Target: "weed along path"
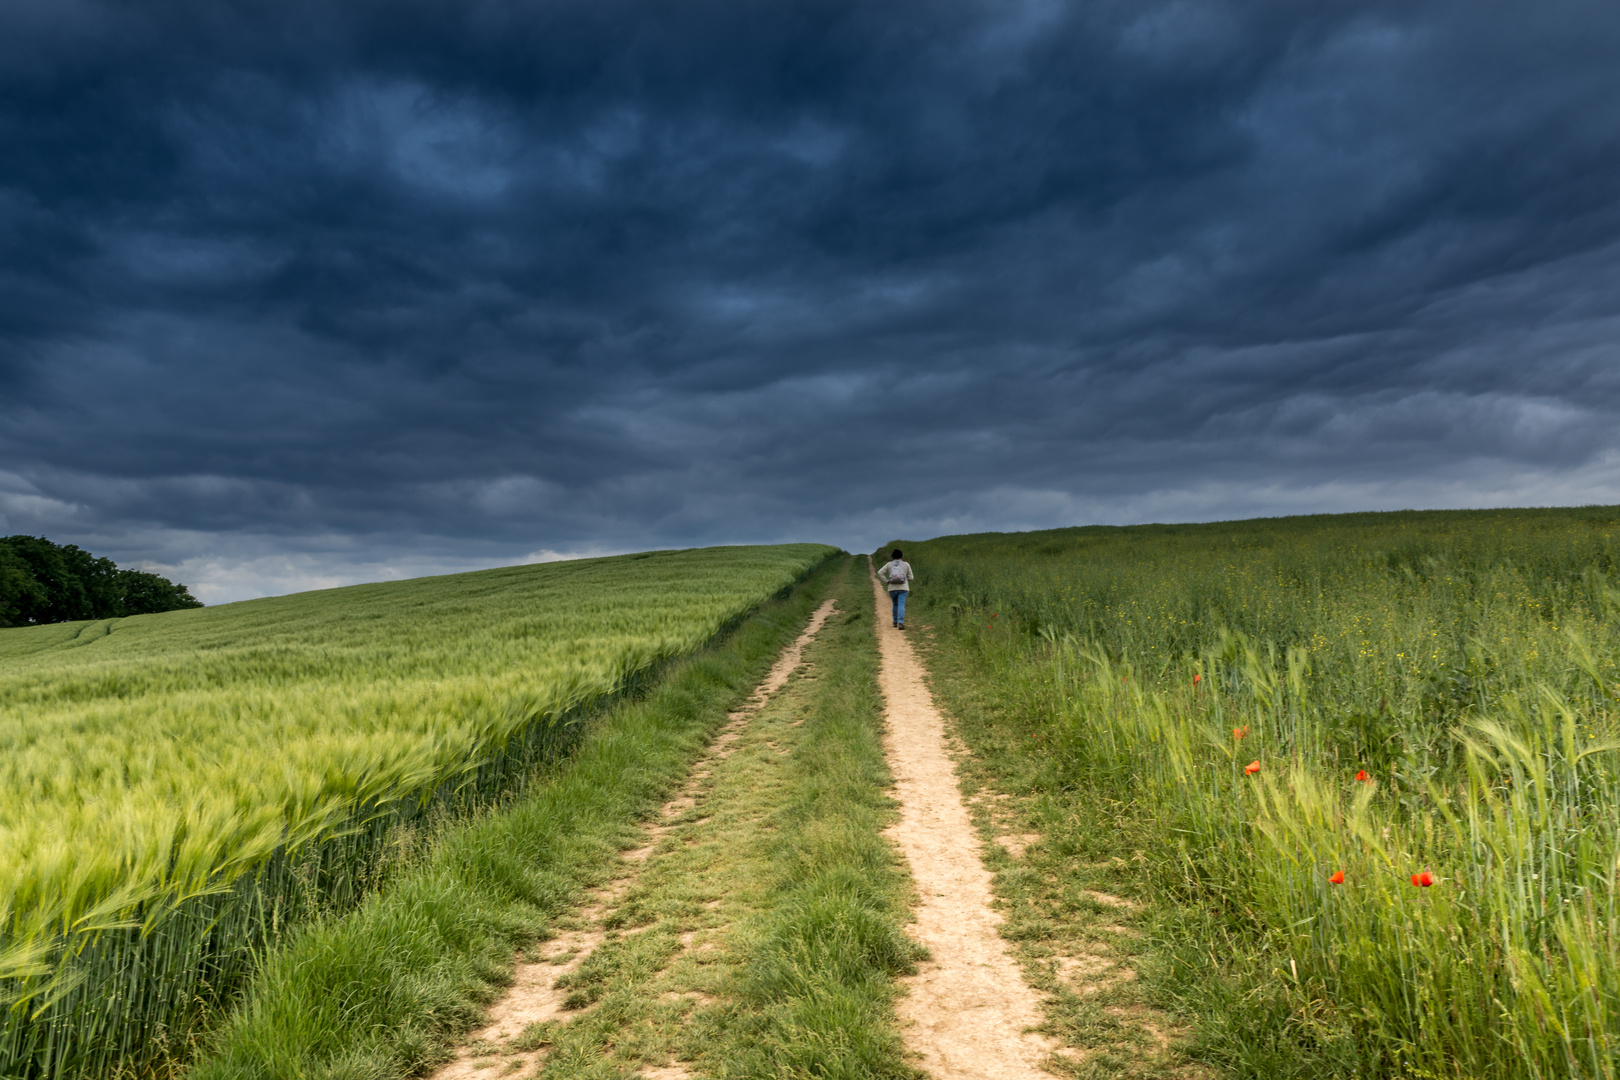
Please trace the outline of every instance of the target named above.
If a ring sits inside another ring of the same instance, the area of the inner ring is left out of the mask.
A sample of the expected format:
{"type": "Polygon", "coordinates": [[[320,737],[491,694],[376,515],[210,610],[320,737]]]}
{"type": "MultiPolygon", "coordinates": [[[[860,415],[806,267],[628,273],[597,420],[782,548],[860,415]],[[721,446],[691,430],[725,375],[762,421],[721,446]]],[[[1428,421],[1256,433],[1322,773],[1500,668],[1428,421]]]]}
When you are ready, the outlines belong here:
{"type": "Polygon", "coordinates": [[[993,908],[992,879],[981,858],[979,836],[961,797],[941,715],[922,676],[923,669],[904,632],[882,625],[888,598],[874,576],[880,617],[876,620],[881,659],[880,686],[887,703],[886,750],[901,808],[900,822],[887,832],[908,860],[919,895],[915,936],[933,955],[906,981],[910,993],[898,1003],[904,1041],[934,1080],[1051,1080],[1039,1063],[1057,1049],[1054,1041],[1026,1030],[1042,1022],[1039,996],[1027,985],[997,930],[1002,918],[993,908]]]}
{"type": "MultiPolygon", "coordinates": [[[[506,1080],[524,1080],[545,1069],[559,1043],[567,1043],[561,1028],[587,1016],[600,999],[604,972],[640,968],[648,983],[687,953],[687,968],[704,964],[724,919],[714,914],[721,901],[683,896],[684,906],[702,912],[690,926],[667,927],[645,917],[645,876],[657,877],[667,848],[686,851],[698,844],[697,837],[673,835],[709,821],[706,799],[715,769],[737,749],[747,728],[804,663],[804,652],[834,611],[837,599],[827,599],[816,609],[800,636],[785,648],[742,708],[729,714],[728,721],[677,792],[645,828],[645,844],[624,852],[617,877],[592,892],[586,905],[558,924],[559,934],[531,949],[516,967],[511,988],[488,1008],[488,1023],[469,1038],[454,1058],[432,1074],[435,1080],[455,1080],[499,1076],[506,1080]]],[[[713,1001],[711,993],[692,987],[692,971],[679,971],[675,980],[650,991],[651,999],[676,1020],[693,1006],[713,1001]]],[[[661,1065],[641,1067],[643,1077],[674,1080],[690,1075],[682,1065],[661,1065]]],[[[570,1063],[560,1062],[566,1075],[570,1063]]]]}

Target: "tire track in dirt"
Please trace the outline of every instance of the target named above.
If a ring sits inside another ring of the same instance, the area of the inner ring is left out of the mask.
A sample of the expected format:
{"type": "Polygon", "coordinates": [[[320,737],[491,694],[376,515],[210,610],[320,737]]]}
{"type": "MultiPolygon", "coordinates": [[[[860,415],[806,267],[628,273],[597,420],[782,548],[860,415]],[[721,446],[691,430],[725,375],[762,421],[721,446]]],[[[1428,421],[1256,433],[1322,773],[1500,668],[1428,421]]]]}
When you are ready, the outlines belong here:
{"type": "MultiPolygon", "coordinates": [[[[746,724],[786,682],[802,662],[803,651],[833,611],[837,600],[827,599],[816,609],[802,633],[781,651],[774,665],[740,709],[728,714],[728,720],[676,794],[662,808],[656,820],[646,828],[647,844],[622,854],[624,872],[608,884],[589,893],[589,903],[563,923],[566,929],[516,964],[513,983],[488,1009],[487,1025],[470,1035],[454,1058],[432,1073],[432,1080],[465,1080],[494,1075],[495,1058],[518,1064],[498,1071],[500,1076],[520,1080],[543,1062],[545,1051],[520,1050],[512,1045],[530,1025],[563,1016],[570,990],[556,984],[567,975],[576,971],[606,939],[606,921],[619,900],[627,893],[663,835],[672,828],[667,823],[694,806],[703,780],[710,775],[713,761],[728,756],[746,724]]],[[[685,1077],[683,1067],[660,1070],[642,1070],[644,1076],[685,1077]]]]}
{"type": "MultiPolygon", "coordinates": [[[[981,858],[979,837],[960,795],[954,765],[948,753],[944,724],[905,632],[884,625],[876,620],[881,659],[880,685],[886,701],[885,745],[901,807],[901,821],[887,833],[907,858],[919,895],[914,937],[931,950],[932,959],[921,964],[918,975],[902,980],[910,992],[897,1004],[906,1048],[918,1056],[921,1066],[937,1080],[1051,1080],[1039,1063],[1058,1047],[1053,1040],[1026,1030],[1042,1022],[1040,998],[1025,982],[997,929],[1003,919],[993,908],[991,877],[981,858]]],[[[874,574],[880,617],[888,598],[874,574]]]]}

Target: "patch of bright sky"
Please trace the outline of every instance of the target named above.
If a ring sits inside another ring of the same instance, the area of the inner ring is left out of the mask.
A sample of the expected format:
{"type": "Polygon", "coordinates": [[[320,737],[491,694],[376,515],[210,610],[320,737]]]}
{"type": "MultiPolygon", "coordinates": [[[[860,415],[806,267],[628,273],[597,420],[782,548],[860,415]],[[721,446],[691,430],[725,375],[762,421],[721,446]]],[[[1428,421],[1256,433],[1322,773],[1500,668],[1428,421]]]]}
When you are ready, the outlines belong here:
{"type": "Polygon", "coordinates": [[[185,583],[196,598],[211,605],[248,599],[371,582],[400,580],[507,566],[555,562],[620,554],[620,550],[596,546],[573,549],[539,549],[514,557],[463,558],[403,553],[390,557],[354,550],[347,538],[329,537],[334,549],[249,554],[253,546],[274,547],[280,539],[240,537],[229,543],[230,550],[214,555],[190,558],[169,564],[149,561],[136,566],[185,583]]]}
{"type": "Polygon", "coordinates": [[[504,195],[514,180],[514,165],[523,141],[484,104],[466,98],[446,97],[418,83],[355,81],[336,93],[324,116],[327,151],[347,170],[362,170],[378,162],[406,182],[432,193],[469,201],[492,200],[504,195]]]}
{"type": "Polygon", "coordinates": [[[805,164],[816,167],[826,167],[836,163],[843,153],[848,143],[848,137],[844,132],[816,120],[805,117],[793,129],[772,141],[771,145],[780,152],[805,164]]]}

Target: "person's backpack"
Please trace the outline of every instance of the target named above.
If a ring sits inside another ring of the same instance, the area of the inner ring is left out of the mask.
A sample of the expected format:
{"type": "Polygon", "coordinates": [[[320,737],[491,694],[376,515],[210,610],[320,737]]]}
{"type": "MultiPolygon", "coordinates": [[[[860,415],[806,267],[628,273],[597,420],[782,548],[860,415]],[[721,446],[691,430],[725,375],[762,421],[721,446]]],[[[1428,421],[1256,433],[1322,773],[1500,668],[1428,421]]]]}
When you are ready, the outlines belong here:
{"type": "Polygon", "coordinates": [[[887,579],[889,584],[906,584],[905,565],[902,560],[894,560],[889,564],[887,579]]]}

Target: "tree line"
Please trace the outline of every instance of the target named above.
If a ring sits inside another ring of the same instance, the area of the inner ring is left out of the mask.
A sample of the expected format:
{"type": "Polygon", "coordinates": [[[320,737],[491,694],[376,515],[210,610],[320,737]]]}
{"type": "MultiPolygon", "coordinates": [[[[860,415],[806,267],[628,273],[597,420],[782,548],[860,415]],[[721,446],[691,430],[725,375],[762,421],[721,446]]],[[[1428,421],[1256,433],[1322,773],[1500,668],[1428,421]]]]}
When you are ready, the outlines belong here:
{"type": "Polygon", "coordinates": [[[144,571],[120,569],[112,560],[95,556],[73,544],[56,544],[43,537],[15,535],[0,539],[0,627],[24,626],[73,620],[109,618],[204,606],[183,585],[144,571]]]}

